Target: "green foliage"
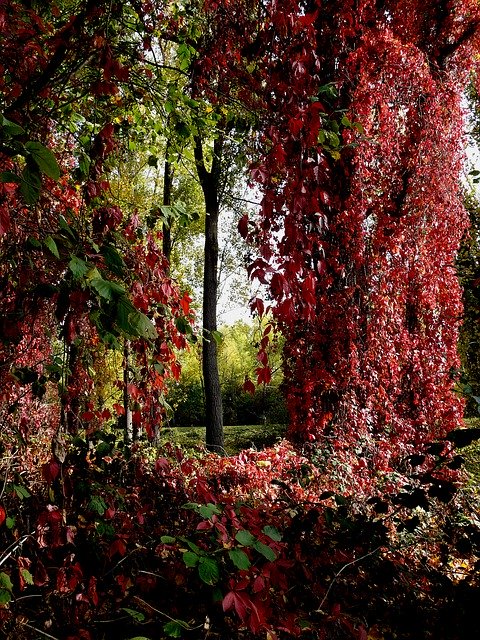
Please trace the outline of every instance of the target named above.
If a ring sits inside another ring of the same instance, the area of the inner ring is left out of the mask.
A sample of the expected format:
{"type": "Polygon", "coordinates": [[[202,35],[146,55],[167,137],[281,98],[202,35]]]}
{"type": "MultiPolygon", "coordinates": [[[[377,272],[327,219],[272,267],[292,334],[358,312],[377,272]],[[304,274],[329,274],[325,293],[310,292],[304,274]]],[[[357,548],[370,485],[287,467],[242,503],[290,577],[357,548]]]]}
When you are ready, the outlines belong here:
{"type": "Polygon", "coordinates": [[[0,572],[0,605],[4,605],[10,602],[12,598],[13,584],[8,574],[4,572],[0,572]]]}
{"type": "MultiPolygon", "coordinates": [[[[254,395],[246,392],[243,387],[246,375],[255,378],[255,370],[258,365],[257,354],[262,327],[252,326],[238,320],[234,325],[222,328],[214,337],[218,344],[219,358],[219,370],[222,394],[225,425],[266,424],[286,424],[288,420],[284,399],[280,387],[282,378],[280,362],[281,358],[281,343],[273,341],[269,348],[269,360],[274,372],[270,385],[257,388],[254,395]]],[[[193,348],[187,353],[181,354],[182,372],[180,380],[172,384],[169,391],[169,400],[174,410],[174,424],[179,427],[200,426],[205,422],[203,391],[200,362],[200,344],[197,351],[193,348]]]]}

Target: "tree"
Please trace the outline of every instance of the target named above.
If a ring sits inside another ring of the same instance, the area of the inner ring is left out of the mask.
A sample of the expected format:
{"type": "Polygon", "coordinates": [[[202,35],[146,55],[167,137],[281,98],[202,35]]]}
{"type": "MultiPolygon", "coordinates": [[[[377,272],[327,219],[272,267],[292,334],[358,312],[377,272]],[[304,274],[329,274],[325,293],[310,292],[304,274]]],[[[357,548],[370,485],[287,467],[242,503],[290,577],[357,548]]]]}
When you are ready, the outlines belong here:
{"type": "MultiPolygon", "coordinates": [[[[119,383],[128,390],[134,426],[141,424],[151,434],[163,413],[162,400],[166,377],[180,375],[172,347],[182,348],[191,319],[187,294],[182,297],[167,275],[168,264],[162,255],[157,238],[134,211],[126,217],[114,199],[108,177],[114,167],[112,159],[130,133],[133,117],[125,111],[138,98],[143,78],[149,78],[148,65],[140,51],[149,45],[141,40],[138,29],[146,15],[127,2],[110,7],[109,3],[87,2],[78,14],[70,16],[71,2],[37,10],[9,1],[0,8],[0,23],[3,37],[1,95],[1,204],[0,223],[1,276],[5,294],[2,298],[2,403],[7,422],[14,428],[19,401],[33,397],[51,399],[56,382],[61,410],[55,430],[72,431],[82,426],[88,434],[101,423],[114,419],[110,411],[96,407],[89,397],[95,382],[90,374],[98,341],[121,351],[123,342],[129,341],[129,365],[139,376],[119,383]],[[51,347],[58,338],[64,346],[59,360],[51,347]]],[[[126,410],[117,404],[118,413],[126,410]]],[[[52,422],[58,418],[52,410],[52,422]]]]}
{"type": "MultiPolygon", "coordinates": [[[[262,112],[252,177],[264,194],[258,221],[242,219],[241,232],[258,247],[258,256],[249,267],[251,276],[270,285],[270,305],[285,337],[285,379],[293,439],[318,441],[356,464],[352,445],[361,450],[372,469],[389,468],[395,456],[460,424],[462,404],[454,394],[452,372],[459,365],[455,349],[462,301],[452,262],[467,222],[458,185],[462,162],[462,95],[478,46],[479,6],[469,0],[454,2],[330,2],[283,2],[281,9],[272,3],[207,3],[206,10],[216,28],[213,44],[199,56],[206,92],[211,81],[235,83],[245,105],[262,112]]],[[[262,311],[263,303],[255,301],[256,310],[262,311]]]]}

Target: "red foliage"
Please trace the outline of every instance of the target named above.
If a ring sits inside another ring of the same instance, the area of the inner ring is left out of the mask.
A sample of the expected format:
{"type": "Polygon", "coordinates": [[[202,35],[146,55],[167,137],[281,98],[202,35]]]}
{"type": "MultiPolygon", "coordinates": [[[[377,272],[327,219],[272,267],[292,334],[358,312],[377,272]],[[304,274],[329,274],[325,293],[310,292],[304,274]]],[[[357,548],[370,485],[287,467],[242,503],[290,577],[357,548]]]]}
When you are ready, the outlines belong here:
{"type": "MultiPolygon", "coordinates": [[[[141,223],[137,215],[127,220],[119,207],[111,201],[108,179],[108,157],[120,147],[114,109],[94,117],[98,127],[85,138],[64,133],[69,127],[68,116],[61,113],[77,93],[98,96],[118,93],[118,83],[129,80],[129,70],[119,62],[104,35],[105,22],[114,17],[108,2],[87,2],[77,16],[62,15],[60,11],[26,9],[22,4],[9,0],[0,6],[0,34],[3,44],[0,59],[0,87],[3,109],[0,126],[0,280],[2,295],[0,302],[1,417],[14,433],[20,423],[22,439],[42,428],[50,437],[61,427],[72,432],[82,425],[89,431],[92,420],[96,428],[112,416],[90,402],[95,385],[91,372],[100,341],[119,347],[118,339],[129,340],[132,363],[137,369],[134,418],[151,434],[162,419],[164,409],[158,398],[163,395],[166,377],[180,375],[173,349],[185,347],[186,339],[174,322],[180,318],[187,327],[192,320],[189,296],[182,295],[167,275],[168,265],[160,250],[161,238],[151,233],[139,234],[141,223]],[[91,63],[93,50],[100,54],[84,77],[75,70],[91,63]],[[61,356],[52,348],[56,339],[63,343],[61,356]]],[[[88,102],[79,97],[75,108],[88,114],[88,102]]],[[[115,15],[123,9],[115,5],[115,15]]]]}
{"type": "Polygon", "coordinates": [[[260,113],[257,157],[252,167],[252,180],[265,194],[257,221],[242,218],[238,229],[257,246],[259,255],[250,268],[251,277],[269,285],[273,313],[285,338],[285,386],[292,423],[290,435],[300,441],[314,440],[348,458],[354,445],[370,452],[369,468],[387,468],[405,447],[414,447],[459,425],[463,405],[453,392],[457,334],[462,301],[453,263],[467,221],[459,188],[464,122],[461,100],[470,72],[478,62],[480,8],[473,0],[412,2],[300,2],[288,0],[279,8],[275,2],[258,4],[256,15],[247,3],[214,2],[208,5],[211,23],[218,26],[209,49],[202,50],[198,64],[200,81],[208,94],[208,80],[219,75],[221,88],[260,113]]]}

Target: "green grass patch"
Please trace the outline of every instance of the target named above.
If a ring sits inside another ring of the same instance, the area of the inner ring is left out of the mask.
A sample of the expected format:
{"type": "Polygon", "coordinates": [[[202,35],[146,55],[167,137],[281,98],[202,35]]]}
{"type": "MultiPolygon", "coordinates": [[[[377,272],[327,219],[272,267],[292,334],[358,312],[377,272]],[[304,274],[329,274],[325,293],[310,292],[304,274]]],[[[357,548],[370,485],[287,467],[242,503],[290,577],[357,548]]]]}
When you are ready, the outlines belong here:
{"type": "MultiPolygon", "coordinates": [[[[480,441],[477,441],[459,451],[465,459],[465,468],[469,473],[474,484],[480,485],[480,441]]],[[[480,418],[466,418],[464,421],[466,426],[480,428],[480,418]]]]}
{"type": "MultiPolygon", "coordinates": [[[[225,449],[227,454],[232,455],[237,453],[243,449],[251,448],[262,449],[272,445],[276,442],[284,437],[286,430],[286,425],[272,424],[265,425],[224,426],[225,440],[225,449]]],[[[160,444],[164,443],[168,441],[187,448],[205,445],[205,427],[173,427],[161,429],[160,440],[160,444]]]]}

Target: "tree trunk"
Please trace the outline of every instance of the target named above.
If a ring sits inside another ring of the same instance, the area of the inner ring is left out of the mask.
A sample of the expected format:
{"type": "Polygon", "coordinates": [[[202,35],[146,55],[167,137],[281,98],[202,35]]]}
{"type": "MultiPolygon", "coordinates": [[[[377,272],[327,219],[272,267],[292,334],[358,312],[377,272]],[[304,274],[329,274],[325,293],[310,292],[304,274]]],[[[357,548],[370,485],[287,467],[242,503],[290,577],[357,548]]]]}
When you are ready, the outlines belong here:
{"type": "Polygon", "coordinates": [[[124,442],[128,447],[136,439],[133,427],[132,414],[130,407],[128,385],[130,381],[129,358],[129,345],[128,341],[125,341],[124,346],[123,378],[123,401],[124,415],[122,416],[123,420],[124,434],[124,442]]]}
{"type": "Polygon", "coordinates": [[[218,368],[217,344],[213,334],[217,329],[218,260],[219,179],[220,171],[220,160],[223,142],[220,138],[215,140],[212,167],[210,172],[206,170],[203,153],[202,143],[199,137],[195,139],[195,156],[198,175],[204,196],[206,214],[205,229],[203,312],[203,333],[202,366],[205,390],[206,438],[206,445],[209,450],[223,454],[224,446],[223,413],[221,392],[218,368]]]}
{"type": "MultiPolygon", "coordinates": [[[[164,165],[163,201],[163,206],[171,206],[171,197],[173,177],[173,169],[171,164],[166,157],[164,165]]],[[[163,253],[169,262],[171,258],[172,244],[170,222],[165,221],[162,228],[163,238],[163,253]]],[[[168,156],[168,151],[171,143],[167,141],[166,156],[168,156]]]]}

